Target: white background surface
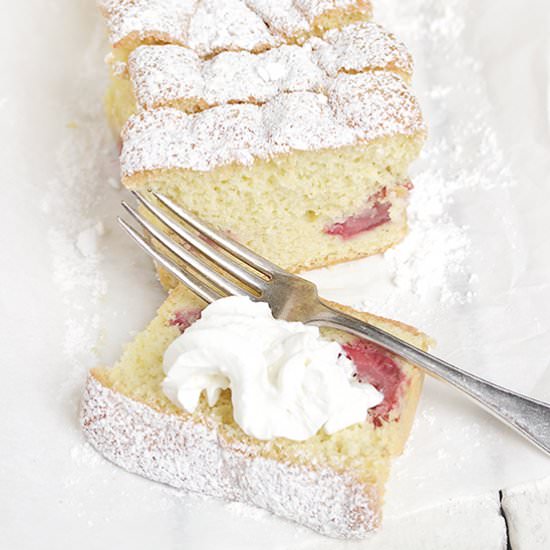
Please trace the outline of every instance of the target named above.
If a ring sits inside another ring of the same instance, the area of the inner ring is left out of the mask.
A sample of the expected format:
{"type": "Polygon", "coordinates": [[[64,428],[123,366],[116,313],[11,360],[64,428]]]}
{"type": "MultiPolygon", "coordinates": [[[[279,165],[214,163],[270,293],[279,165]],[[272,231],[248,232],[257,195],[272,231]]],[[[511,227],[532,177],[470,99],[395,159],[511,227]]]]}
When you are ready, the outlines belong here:
{"type": "MultiPolygon", "coordinates": [[[[102,59],[108,48],[93,0],[30,1],[0,5],[0,161],[3,191],[0,241],[3,258],[0,273],[1,337],[4,374],[0,390],[0,547],[12,549],[81,547],[188,548],[337,548],[345,546],[248,508],[184,495],[123,472],[105,461],[84,443],[76,419],[86,369],[99,363],[112,363],[131,334],[143,327],[163,298],[148,260],[140,255],[116,228],[114,220],[123,191],[116,188],[116,149],[103,117],[101,102],[106,80],[102,59]]],[[[378,3],[378,14],[413,50],[417,66],[415,85],[430,125],[430,142],[415,169],[411,238],[396,253],[312,274],[325,295],[416,324],[438,340],[437,354],[462,366],[522,392],[550,399],[550,266],[549,229],[550,180],[548,7],[546,2],[483,1],[387,0],[378,3]],[[457,245],[454,257],[442,243],[457,245]]],[[[425,390],[407,454],[397,461],[389,487],[386,528],[372,540],[353,547],[397,549],[405,539],[411,548],[502,548],[506,536],[497,491],[503,487],[550,474],[550,461],[450,390],[431,380],[425,390]],[[435,519],[440,528],[430,531],[435,519]]],[[[515,510],[515,548],[535,548],[531,542],[522,544],[521,532],[530,529],[524,501],[535,502],[533,514],[550,514],[544,490],[537,485],[535,501],[529,501],[529,489],[509,492],[508,510],[515,510]]]]}

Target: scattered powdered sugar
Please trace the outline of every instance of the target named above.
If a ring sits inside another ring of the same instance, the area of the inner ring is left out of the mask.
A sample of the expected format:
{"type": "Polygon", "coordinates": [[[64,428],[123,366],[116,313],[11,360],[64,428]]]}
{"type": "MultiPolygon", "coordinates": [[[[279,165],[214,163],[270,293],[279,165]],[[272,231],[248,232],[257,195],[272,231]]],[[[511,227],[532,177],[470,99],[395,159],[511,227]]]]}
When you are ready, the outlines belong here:
{"type": "MultiPolygon", "coordinates": [[[[472,296],[470,285],[473,275],[468,273],[466,263],[470,250],[470,242],[465,228],[457,226],[446,212],[435,214],[424,208],[423,193],[413,193],[408,212],[410,228],[407,236],[401,244],[387,251],[384,256],[388,263],[395,285],[402,290],[415,293],[425,297],[432,297],[443,302],[458,303],[470,300],[472,296]]],[[[422,181],[416,178],[417,185],[422,185],[422,181]]],[[[437,204],[437,199],[432,201],[437,204]]],[[[444,206],[441,202],[438,206],[444,206]]]]}
{"type": "Polygon", "coordinates": [[[256,521],[263,521],[271,519],[272,516],[271,513],[265,510],[245,503],[239,502],[228,502],[223,506],[226,510],[235,515],[245,518],[250,518],[256,521]]]}
{"type": "Polygon", "coordinates": [[[415,294],[420,298],[432,297],[444,304],[462,304],[470,301],[474,295],[477,277],[470,267],[472,245],[468,227],[456,222],[455,199],[465,190],[475,190],[479,193],[497,193],[514,182],[488,116],[492,108],[484,88],[482,68],[478,62],[467,54],[463,36],[465,26],[463,5],[457,0],[441,3],[436,0],[414,0],[389,8],[379,4],[377,13],[388,27],[397,32],[414,51],[413,45],[420,49],[415,55],[422,60],[421,66],[430,67],[429,88],[418,90],[429,130],[429,137],[420,160],[413,170],[412,178],[415,185],[409,206],[410,232],[401,244],[387,251],[384,256],[397,289],[415,294]]]}
{"type": "Polygon", "coordinates": [[[71,447],[70,452],[71,459],[77,464],[86,468],[93,468],[102,463],[102,458],[97,452],[89,443],[85,442],[86,443],[76,444],[71,447]]]}
{"type": "Polygon", "coordinates": [[[67,355],[89,365],[95,358],[93,351],[99,336],[99,318],[94,307],[106,292],[106,281],[101,272],[100,265],[102,257],[101,244],[105,230],[98,207],[101,195],[96,187],[105,180],[105,159],[109,158],[109,149],[113,148],[111,139],[100,126],[102,114],[99,106],[82,116],[83,125],[73,129],[74,134],[58,147],[59,177],[48,182],[49,193],[41,206],[50,219],[51,227],[47,238],[53,253],[54,279],[63,292],[65,306],[70,313],[66,322],[65,351],[67,355]],[[85,289],[89,302],[86,311],[82,310],[74,296],[81,294],[85,289]]]}
{"type": "Polygon", "coordinates": [[[74,371],[67,373],[66,391],[77,392],[85,372],[97,363],[97,344],[101,337],[101,328],[99,307],[107,291],[107,281],[101,268],[104,258],[103,245],[106,233],[104,216],[106,193],[101,190],[109,191],[108,180],[114,188],[117,171],[116,149],[105,121],[101,98],[106,81],[97,78],[97,67],[101,65],[102,51],[105,47],[99,27],[98,32],[92,36],[90,47],[83,56],[79,70],[80,78],[73,81],[74,90],[69,90],[70,98],[67,116],[71,121],[67,126],[66,135],[56,148],[57,176],[47,182],[41,209],[47,218],[50,227],[47,238],[52,254],[54,281],[62,292],[64,308],[66,312],[64,348],[67,362],[74,366],[74,371]]]}
{"type": "Polygon", "coordinates": [[[84,257],[95,257],[99,252],[100,238],[104,235],[105,231],[104,224],[100,221],[94,225],[79,232],[77,236],[76,243],[77,248],[84,257]]]}

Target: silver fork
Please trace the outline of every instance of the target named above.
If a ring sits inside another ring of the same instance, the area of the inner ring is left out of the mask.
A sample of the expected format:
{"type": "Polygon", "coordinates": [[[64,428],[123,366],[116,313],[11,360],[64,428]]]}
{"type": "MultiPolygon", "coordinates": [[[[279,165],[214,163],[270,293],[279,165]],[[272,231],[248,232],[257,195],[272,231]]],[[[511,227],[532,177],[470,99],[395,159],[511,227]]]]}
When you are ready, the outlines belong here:
{"type": "Polygon", "coordinates": [[[201,298],[209,303],[228,295],[240,295],[267,302],[276,318],[339,329],[373,342],[416,365],[429,374],[460,390],[493,415],[514,429],[545,452],[550,454],[550,405],[506,389],[456,367],[372,325],[332,308],[320,298],[314,284],[298,276],[289,273],[193,216],[162,194],[152,193],[163,207],[159,207],[140,193],[132,192],[135,197],[146,209],[184,242],[184,247],[123,201],[123,206],[144,229],[145,237],[120,218],[119,223],[139,245],[159,263],[201,298]],[[172,254],[164,253],[150,242],[153,237],[172,254]]]}

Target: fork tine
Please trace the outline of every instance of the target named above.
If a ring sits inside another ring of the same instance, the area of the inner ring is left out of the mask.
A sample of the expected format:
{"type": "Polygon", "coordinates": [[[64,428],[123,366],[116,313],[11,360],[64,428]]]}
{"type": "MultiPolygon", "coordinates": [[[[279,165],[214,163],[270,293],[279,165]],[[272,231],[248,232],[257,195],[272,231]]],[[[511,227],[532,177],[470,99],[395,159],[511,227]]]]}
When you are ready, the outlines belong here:
{"type": "Polygon", "coordinates": [[[164,256],[153,247],[134,229],[121,218],[117,217],[118,221],[121,226],[138,245],[191,290],[206,302],[210,303],[222,297],[222,296],[207,286],[201,281],[193,275],[164,256]]]}
{"type": "Polygon", "coordinates": [[[252,273],[243,267],[236,264],[234,260],[229,258],[226,254],[221,253],[203,239],[202,239],[176,222],[172,217],[166,214],[164,210],[154,205],[140,193],[132,190],[132,193],[139,202],[176,234],[195,248],[216,264],[220,265],[223,269],[243,282],[249,285],[258,291],[261,291],[263,285],[260,277],[252,273]]]}
{"type": "Polygon", "coordinates": [[[209,281],[219,288],[232,295],[236,295],[253,297],[250,292],[235,284],[210,267],[196,256],[170,239],[167,235],[157,228],[144,218],[123,200],[122,205],[135,220],[149,233],[176,256],[187,264],[199,273],[209,281]]]}
{"type": "Polygon", "coordinates": [[[268,276],[281,271],[280,267],[270,262],[243,245],[231,238],[222,234],[200,220],[176,204],[170,199],[163,194],[153,191],[152,194],[166,207],[173,213],[203,235],[218,245],[225,250],[231,253],[255,269],[268,276]]]}

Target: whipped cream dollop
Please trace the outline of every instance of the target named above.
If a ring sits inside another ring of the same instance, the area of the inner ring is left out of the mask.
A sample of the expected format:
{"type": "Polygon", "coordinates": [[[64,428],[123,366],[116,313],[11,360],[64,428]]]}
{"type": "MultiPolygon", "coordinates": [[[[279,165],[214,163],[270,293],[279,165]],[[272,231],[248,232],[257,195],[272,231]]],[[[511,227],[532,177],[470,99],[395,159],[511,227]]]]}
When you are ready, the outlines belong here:
{"type": "Polygon", "coordinates": [[[164,355],[163,368],[166,376],[162,384],[163,391],[173,403],[189,412],[195,410],[204,391],[210,407],[216,404],[222,390],[230,388],[235,420],[245,433],[261,440],[283,437],[293,440],[304,440],[315,434],[322,428],[330,434],[366,419],[368,409],[377,405],[383,400],[383,395],[370,384],[356,382],[354,365],[346,356],[339,344],[322,338],[317,327],[274,319],[267,303],[254,302],[245,297],[227,297],[214,302],[204,309],[200,319],[196,321],[168,347],[164,355]]]}

